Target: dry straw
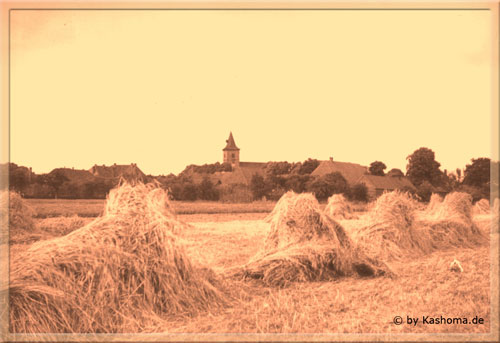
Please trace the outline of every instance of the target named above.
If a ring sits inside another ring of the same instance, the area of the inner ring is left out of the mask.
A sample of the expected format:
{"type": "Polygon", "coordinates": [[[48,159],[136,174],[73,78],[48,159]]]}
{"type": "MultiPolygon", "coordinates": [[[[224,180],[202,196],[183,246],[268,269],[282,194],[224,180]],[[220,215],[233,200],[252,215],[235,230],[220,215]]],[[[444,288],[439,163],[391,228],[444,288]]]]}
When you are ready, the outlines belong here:
{"type": "Polygon", "coordinates": [[[432,250],[439,250],[451,247],[472,247],[485,242],[486,238],[481,232],[472,219],[472,199],[469,194],[460,192],[454,192],[447,195],[441,204],[432,211],[423,213],[416,224],[422,234],[430,237],[430,243],[432,250]]]}
{"type": "Polygon", "coordinates": [[[354,213],[353,209],[349,203],[342,194],[335,194],[328,199],[328,202],[324,210],[327,214],[331,216],[332,218],[340,220],[345,219],[355,219],[358,217],[354,213]]]}
{"type": "Polygon", "coordinates": [[[370,259],[355,247],[342,227],[331,218],[322,212],[318,203],[312,194],[302,194],[298,195],[289,191],[277,204],[270,219],[271,227],[262,250],[235,274],[246,278],[261,279],[266,285],[277,286],[285,286],[291,282],[329,280],[344,276],[356,275],[365,276],[393,275],[383,263],[370,259]]]}
{"type": "Polygon", "coordinates": [[[481,199],[475,203],[472,209],[472,214],[475,215],[482,215],[489,214],[491,213],[490,202],[486,199],[481,199]]]}
{"type": "Polygon", "coordinates": [[[10,332],[37,333],[93,333],[138,332],[163,320],[179,316],[192,316],[206,310],[219,308],[228,302],[225,284],[210,270],[193,266],[178,243],[174,233],[183,229],[183,224],[176,220],[169,204],[166,192],[152,186],[139,184],[134,186],[125,183],[110,192],[106,205],[105,214],[83,227],[65,236],[33,244],[31,248],[11,262],[10,305],[10,332]]]}
{"type": "Polygon", "coordinates": [[[434,213],[438,210],[443,201],[443,199],[439,194],[435,193],[434,192],[431,196],[429,203],[426,208],[426,212],[429,214],[434,213]]]}
{"type": "Polygon", "coordinates": [[[275,205],[275,206],[269,215],[264,218],[265,222],[269,223],[274,219],[272,218],[277,218],[280,214],[282,212],[286,209],[289,203],[294,199],[296,195],[293,191],[289,191],[282,196],[281,197],[275,205]]]}
{"type": "MultiPolygon", "coordinates": [[[[7,218],[7,210],[8,212],[8,222],[9,234],[11,243],[20,243],[25,241],[30,236],[37,236],[37,230],[33,218],[35,212],[17,192],[11,191],[2,191],[0,195],[0,208],[2,212],[1,214],[2,218],[7,218]]],[[[7,232],[5,230],[2,240],[4,240],[7,232]]]]}
{"type": "Polygon", "coordinates": [[[423,237],[417,233],[413,225],[415,218],[415,213],[417,206],[414,200],[406,193],[396,191],[382,194],[364,218],[363,224],[352,232],[354,240],[359,243],[362,248],[370,256],[378,258],[387,261],[400,259],[408,255],[419,253],[428,249],[425,243],[426,237],[423,237]]]}

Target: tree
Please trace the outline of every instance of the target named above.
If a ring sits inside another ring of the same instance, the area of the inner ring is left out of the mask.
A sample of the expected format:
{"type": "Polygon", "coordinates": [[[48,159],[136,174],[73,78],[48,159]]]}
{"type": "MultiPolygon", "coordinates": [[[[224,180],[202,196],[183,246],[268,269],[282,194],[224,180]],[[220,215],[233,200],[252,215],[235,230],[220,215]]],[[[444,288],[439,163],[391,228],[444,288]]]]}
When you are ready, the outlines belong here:
{"type": "Polygon", "coordinates": [[[268,162],[265,167],[265,171],[267,175],[271,175],[276,176],[278,175],[289,174],[291,170],[292,166],[291,164],[285,161],[286,162],[268,162]]]}
{"type": "Polygon", "coordinates": [[[205,200],[210,200],[215,201],[219,199],[219,193],[217,189],[215,187],[212,181],[208,178],[204,178],[200,184],[199,189],[199,193],[200,199],[205,200]]]}
{"type": "Polygon", "coordinates": [[[367,186],[363,183],[357,183],[350,188],[348,194],[347,192],[347,196],[349,200],[358,201],[364,201],[364,202],[368,201],[368,191],[367,186]]]}
{"type": "Polygon", "coordinates": [[[9,163],[9,188],[17,191],[20,192],[29,184],[29,170],[23,167],[19,167],[13,163],[9,163]]]}
{"type": "Polygon", "coordinates": [[[306,174],[310,174],[318,167],[320,163],[318,160],[314,159],[308,158],[308,160],[304,161],[300,167],[300,168],[298,171],[298,173],[302,175],[306,174]]]}
{"type": "Polygon", "coordinates": [[[404,174],[400,169],[394,168],[390,170],[387,174],[389,176],[403,177],[404,175],[404,174]]]}
{"type": "Polygon", "coordinates": [[[434,152],[430,149],[422,147],[407,157],[408,162],[407,167],[407,175],[412,183],[417,187],[425,181],[429,182],[432,186],[439,186],[442,174],[439,169],[440,163],[436,161],[434,152]]]}
{"type": "Polygon", "coordinates": [[[344,193],[348,192],[348,185],[346,179],[338,172],[332,172],[334,173],[327,174],[321,177],[314,179],[308,186],[308,190],[314,194],[318,200],[325,200],[333,194],[344,193]]]}
{"type": "Polygon", "coordinates": [[[457,181],[460,182],[462,181],[462,170],[460,168],[456,168],[457,181]]]}
{"type": "Polygon", "coordinates": [[[370,174],[372,175],[385,176],[384,171],[387,167],[386,166],[383,162],[377,161],[375,161],[371,163],[369,169],[370,174]]]}
{"type": "Polygon", "coordinates": [[[57,169],[47,174],[42,178],[42,182],[50,186],[54,191],[54,197],[57,199],[59,189],[62,185],[65,182],[70,180],[64,175],[64,173],[60,170],[57,169]]]}
{"type": "Polygon", "coordinates": [[[471,159],[472,164],[467,164],[465,170],[464,175],[463,184],[471,186],[480,187],[489,186],[490,178],[490,170],[491,160],[488,158],[480,158],[476,159],[471,159]]]}
{"type": "Polygon", "coordinates": [[[258,174],[254,174],[251,179],[250,185],[250,189],[254,200],[258,200],[263,198],[264,196],[268,198],[270,191],[271,193],[271,188],[269,184],[264,178],[264,177],[258,174]]]}
{"type": "Polygon", "coordinates": [[[286,180],[285,187],[287,190],[291,190],[297,193],[301,193],[306,191],[307,187],[307,183],[308,183],[311,177],[310,175],[303,175],[293,174],[288,176],[286,180]]]}
{"type": "Polygon", "coordinates": [[[432,185],[432,184],[427,181],[423,181],[417,188],[416,195],[419,197],[421,201],[427,202],[430,200],[431,196],[435,191],[435,189],[432,185]]]}

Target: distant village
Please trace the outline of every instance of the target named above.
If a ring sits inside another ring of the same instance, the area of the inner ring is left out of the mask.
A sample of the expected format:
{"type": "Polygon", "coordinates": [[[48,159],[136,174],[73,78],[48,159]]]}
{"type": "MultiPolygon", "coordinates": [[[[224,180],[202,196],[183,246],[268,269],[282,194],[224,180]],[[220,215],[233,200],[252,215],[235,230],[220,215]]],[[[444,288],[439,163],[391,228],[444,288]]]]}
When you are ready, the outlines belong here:
{"type": "Polygon", "coordinates": [[[324,200],[333,194],[341,193],[353,201],[370,201],[387,191],[400,190],[414,194],[420,199],[425,201],[434,193],[444,195],[450,191],[460,189],[471,193],[475,200],[489,197],[490,181],[490,160],[486,158],[473,159],[471,164],[450,173],[439,169],[439,163],[434,160],[434,153],[429,148],[421,148],[413,153],[415,162],[413,166],[410,157],[407,173],[397,169],[390,169],[387,173],[385,163],[375,160],[369,167],[354,163],[337,161],[332,157],[328,160],[309,159],[302,162],[248,162],[240,161],[240,151],[231,132],[223,149],[222,163],[218,162],[201,166],[193,165],[188,166],[178,175],[157,176],[145,175],[135,163],[127,165],[94,165],[88,171],[71,168],[57,168],[46,174],[35,174],[30,167],[21,166],[11,163],[2,166],[0,170],[4,174],[9,171],[10,188],[27,198],[63,198],[68,199],[105,198],[107,193],[122,180],[133,182],[155,182],[167,189],[174,200],[188,201],[203,200],[237,202],[246,202],[265,199],[276,200],[289,190],[297,192],[313,192],[319,200],[324,200]]]}

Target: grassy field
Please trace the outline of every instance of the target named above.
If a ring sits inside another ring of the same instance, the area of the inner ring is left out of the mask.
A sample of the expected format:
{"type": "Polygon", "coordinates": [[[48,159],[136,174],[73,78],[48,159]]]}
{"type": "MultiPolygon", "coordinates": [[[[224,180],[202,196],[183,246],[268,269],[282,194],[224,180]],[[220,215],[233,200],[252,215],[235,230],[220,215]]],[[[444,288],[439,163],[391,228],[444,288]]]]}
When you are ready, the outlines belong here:
{"type": "MultiPolygon", "coordinates": [[[[193,318],[166,321],[161,325],[144,329],[149,332],[272,333],[442,333],[485,333],[490,331],[490,266],[489,245],[485,245],[472,249],[458,248],[436,252],[421,257],[398,261],[385,261],[398,276],[394,278],[342,278],[332,282],[318,282],[296,283],[285,289],[265,287],[256,282],[234,283],[241,286],[243,296],[232,306],[193,318]],[[472,319],[476,316],[484,319],[484,324],[422,324],[423,316],[472,319]],[[455,259],[461,262],[464,272],[458,273],[449,270],[450,262],[455,259]],[[421,319],[417,325],[406,324],[407,316],[421,319]],[[396,315],[404,319],[403,325],[394,325],[393,320],[396,315]]],[[[180,239],[193,264],[210,267],[222,276],[227,269],[245,264],[261,248],[270,226],[262,220],[273,207],[275,203],[268,202],[245,204],[196,203],[172,202],[181,220],[190,223],[189,228],[180,233],[180,239]]],[[[101,213],[104,202],[93,200],[29,200],[36,213],[37,233],[32,235],[31,239],[19,240],[11,247],[11,258],[28,248],[34,241],[59,236],[76,229],[92,221],[93,217],[101,213]]],[[[358,224],[357,220],[339,221],[348,230],[358,224]]],[[[497,233],[491,237],[498,239],[497,233]]]]}

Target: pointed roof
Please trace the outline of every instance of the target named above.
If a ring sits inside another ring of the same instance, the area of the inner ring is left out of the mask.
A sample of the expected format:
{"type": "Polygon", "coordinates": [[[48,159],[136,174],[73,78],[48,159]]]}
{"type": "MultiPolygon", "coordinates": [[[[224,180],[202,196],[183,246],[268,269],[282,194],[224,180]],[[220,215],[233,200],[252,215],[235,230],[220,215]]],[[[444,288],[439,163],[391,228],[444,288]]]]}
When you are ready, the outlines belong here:
{"type": "Polygon", "coordinates": [[[330,160],[325,161],[321,161],[319,165],[311,174],[313,176],[322,176],[330,173],[337,172],[341,173],[348,183],[352,185],[357,182],[359,178],[369,171],[367,168],[358,164],[346,162],[342,162],[330,160]]]}
{"type": "Polygon", "coordinates": [[[227,145],[226,146],[223,150],[240,150],[236,145],[233,136],[231,131],[228,140],[226,140],[227,145]]]}

